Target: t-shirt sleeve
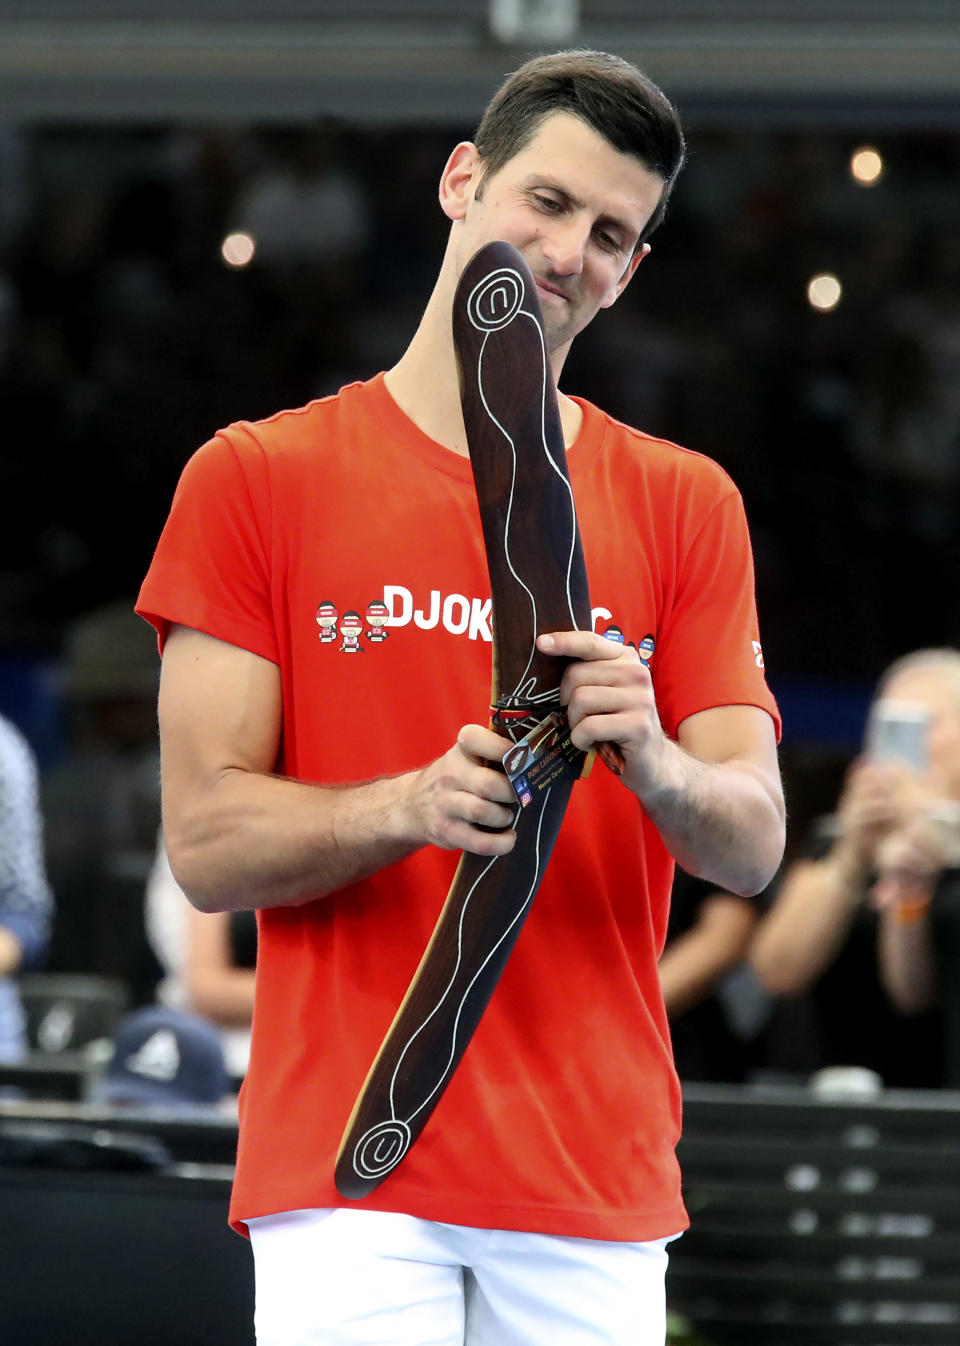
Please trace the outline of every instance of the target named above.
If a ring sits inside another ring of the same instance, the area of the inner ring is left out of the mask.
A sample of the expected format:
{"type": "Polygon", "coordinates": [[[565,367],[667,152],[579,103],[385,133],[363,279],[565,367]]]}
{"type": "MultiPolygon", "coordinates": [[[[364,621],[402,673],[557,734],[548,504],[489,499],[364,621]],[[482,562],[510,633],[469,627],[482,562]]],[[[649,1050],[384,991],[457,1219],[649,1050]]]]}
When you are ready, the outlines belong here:
{"type": "Polygon", "coordinates": [[[279,661],[271,591],[270,559],[269,476],[264,453],[251,435],[238,427],[219,434],[202,446],[186,465],[175,493],[171,510],[137,601],[136,611],[157,629],[161,652],[171,624],[181,624],[207,633],[274,662],[279,661]]]}
{"type": "Polygon", "coordinates": [[[779,739],[781,717],[766,682],[756,609],[753,559],[746,519],[739,493],[731,489],[709,512],[680,552],[673,600],[665,615],[652,667],[659,711],[666,731],[674,736],[681,721],[696,712],[719,706],[739,704],[757,705],[772,716],[779,739]]]}

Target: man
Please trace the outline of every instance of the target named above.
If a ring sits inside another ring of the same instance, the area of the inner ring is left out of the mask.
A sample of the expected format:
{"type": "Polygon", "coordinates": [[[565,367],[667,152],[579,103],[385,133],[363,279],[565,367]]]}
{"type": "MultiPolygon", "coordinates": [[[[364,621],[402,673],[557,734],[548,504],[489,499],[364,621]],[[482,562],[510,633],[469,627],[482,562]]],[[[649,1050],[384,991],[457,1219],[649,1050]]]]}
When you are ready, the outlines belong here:
{"type": "Polygon", "coordinates": [[[615,740],[626,761],[621,780],[600,769],[577,787],[537,901],[469,1051],[419,1141],[394,1174],[361,1203],[344,1202],[332,1184],[337,1145],[364,1077],[429,939],[460,851],[502,856],[514,846],[512,792],[498,765],[508,743],[474,719],[490,693],[488,582],[457,389],[450,309],[459,274],[479,246],[499,238],[518,246],[535,275],[556,376],[577,333],[621,295],[644,256],[684,154],[673,107],[633,66],[605,54],[576,52],[535,59],[505,81],[471,141],[456,146],[440,178],[440,203],[452,226],[435,288],[411,345],[388,373],[303,409],[223,431],[188,464],[139,605],[165,641],[160,708],[168,853],[178,881],[201,909],[259,908],[257,998],[231,1221],[254,1239],[260,1343],[331,1342],[663,1342],[665,1243],[686,1225],[674,1152],[680,1101],[657,979],[673,860],[736,892],[760,889],[778,865],[783,843],[783,810],[776,759],[776,710],[760,671],[749,546],[737,490],[713,463],[620,426],[583,401],[559,398],[594,601],[632,640],[657,632],[649,671],[632,647],[583,630],[541,636],[542,649],[570,659],[561,687],[578,747],[615,740]],[[391,610],[390,639],[352,660],[314,636],[317,601],[358,609],[378,594],[391,610]],[[358,524],[356,501],[377,498],[376,521],[358,524]]]}

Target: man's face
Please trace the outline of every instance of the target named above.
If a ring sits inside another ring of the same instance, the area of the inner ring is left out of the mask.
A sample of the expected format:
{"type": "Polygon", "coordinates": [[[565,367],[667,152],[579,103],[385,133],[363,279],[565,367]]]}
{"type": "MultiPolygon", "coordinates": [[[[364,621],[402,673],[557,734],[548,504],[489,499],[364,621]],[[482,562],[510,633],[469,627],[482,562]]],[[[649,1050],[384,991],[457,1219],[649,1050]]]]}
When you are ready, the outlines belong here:
{"type": "Polygon", "coordinates": [[[457,254],[458,274],[481,246],[498,239],[512,243],[524,256],[536,280],[549,348],[562,352],[602,307],[610,307],[625,287],[646,250],[635,251],[638,239],[660,200],[664,180],[644,168],[633,156],[622,154],[578,118],[563,112],[545,117],[526,146],[491,177],[482,176],[482,162],[475,156],[472,186],[467,193],[457,254]]]}

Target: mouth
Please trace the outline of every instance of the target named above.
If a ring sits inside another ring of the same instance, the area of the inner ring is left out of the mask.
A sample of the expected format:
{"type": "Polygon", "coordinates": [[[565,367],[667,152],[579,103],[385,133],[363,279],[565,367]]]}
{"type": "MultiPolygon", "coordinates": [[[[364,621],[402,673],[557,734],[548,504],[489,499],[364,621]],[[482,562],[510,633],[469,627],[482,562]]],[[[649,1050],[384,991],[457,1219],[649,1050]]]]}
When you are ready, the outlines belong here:
{"type": "Polygon", "coordinates": [[[541,294],[545,294],[564,302],[569,302],[569,296],[563,291],[549,282],[538,276],[539,277],[535,277],[536,285],[541,294]]]}

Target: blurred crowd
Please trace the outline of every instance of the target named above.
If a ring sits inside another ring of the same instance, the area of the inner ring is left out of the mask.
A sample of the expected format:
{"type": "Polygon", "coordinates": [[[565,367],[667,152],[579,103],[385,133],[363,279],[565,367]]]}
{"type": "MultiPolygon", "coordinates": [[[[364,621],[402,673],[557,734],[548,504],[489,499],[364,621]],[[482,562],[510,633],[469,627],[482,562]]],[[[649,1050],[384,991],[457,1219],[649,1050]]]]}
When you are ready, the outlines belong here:
{"type": "MultiPolygon", "coordinates": [[[[0,135],[0,387],[7,446],[0,462],[0,649],[57,647],[65,622],[86,609],[136,590],[181,467],[194,448],[223,424],[297,404],[390,365],[419,316],[446,233],[434,191],[448,147],[470,128],[357,130],[322,124],[311,128],[5,128],[0,135]],[[225,237],[243,229],[257,247],[247,266],[228,266],[220,251],[225,237]]],[[[955,644],[958,619],[943,582],[958,562],[957,495],[960,449],[960,134],[721,130],[692,127],[690,160],[651,258],[626,297],[573,353],[564,382],[636,425],[718,458],[744,490],[757,547],[762,622],[772,670],[872,678],[896,653],[922,644],[955,644]],[[873,186],[858,185],[849,172],[850,153],[864,140],[877,143],[885,169],[873,186]],[[843,295],[832,312],[816,311],[806,299],[807,282],[821,271],[837,275],[843,295]]]]}
{"type": "MultiPolygon", "coordinates": [[[[45,934],[23,940],[26,959],[58,971],[119,978],[134,1005],[198,1012],[223,1027],[232,1073],[241,1072],[255,933],[191,916],[165,869],[159,825],[153,636],[130,612],[185,459],[221,425],[299,404],[390,365],[417,323],[445,238],[445,218],[431,204],[446,152],[470,127],[352,129],[319,123],[310,127],[8,127],[0,129],[0,408],[7,434],[0,465],[0,712],[4,663],[28,657],[56,673],[57,740],[44,743],[39,807],[46,829],[47,870],[32,909],[45,934]],[[225,248],[236,233],[252,239],[252,256],[225,248]]],[[[894,658],[914,648],[960,646],[960,612],[947,587],[960,562],[960,198],[958,133],[691,128],[691,157],[665,224],[630,291],[571,356],[563,383],[636,426],[711,455],[729,470],[745,496],[756,551],[760,616],[771,680],[804,677],[851,679],[867,692],[894,658]],[[850,151],[866,142],[882,151],[885,171],[872,187],[849,175],[850,151]],[[809,304],[807,282],[823,271],[839,278],[841,301],[826,313],[809,304]]],[[[824,1064],[863,1065],[887,1075],[887,1059],[834,1062],[807,994],[831,964],[793,982],[750,953],[778,893],[749,911],[732,896],[685,888],[681,878],[672,938],[701,933],[712,956],[688,980],[681,961],[664,962],[690,1077],[743,1078],[758,1073],[807,1074],[824,1064]],[[701,1004],[720,1005],[726,1045],[705,1039],[701,1004]]],[[[788,863],[812,864],[816,818],[845,813],[846,770],[855,746],[798,742],[788,723],[784,758],[793,832],[788,863]]],[[[935,994],[916,1003],[881,982],[870,928],[870,968],[887,1013],[910,1017],[923,1010],[931,1035],[943,1028],[935,994]]],[[[867,911],[876,875],[866,867],[844,911],[867,911]]],[[[889,1082],[944,1083],[942,1059],[934,1055],[923,1078],[893,1073],[889,1082]]]]}

